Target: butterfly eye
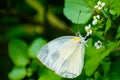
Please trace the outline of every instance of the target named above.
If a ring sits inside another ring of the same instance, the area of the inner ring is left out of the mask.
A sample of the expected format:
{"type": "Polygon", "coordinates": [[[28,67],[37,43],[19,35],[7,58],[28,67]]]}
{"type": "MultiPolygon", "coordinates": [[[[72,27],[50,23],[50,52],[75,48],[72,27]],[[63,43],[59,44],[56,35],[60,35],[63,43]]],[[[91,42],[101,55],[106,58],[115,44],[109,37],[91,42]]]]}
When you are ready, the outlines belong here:
{"type": "Polygon", "coordinates": [[[81,44],[81,41],[79,41],[79,44],[81,44]]]}

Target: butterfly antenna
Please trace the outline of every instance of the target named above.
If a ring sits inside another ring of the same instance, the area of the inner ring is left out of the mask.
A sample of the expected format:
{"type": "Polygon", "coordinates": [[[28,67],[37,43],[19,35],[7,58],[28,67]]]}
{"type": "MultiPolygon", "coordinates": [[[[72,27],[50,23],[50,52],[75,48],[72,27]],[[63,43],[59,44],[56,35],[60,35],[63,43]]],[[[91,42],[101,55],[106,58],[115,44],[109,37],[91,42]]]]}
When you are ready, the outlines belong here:
{"type": "MultiPolygon", "coordinates": [[[[77,27],[77,31],[76,36],[80,36],[79,29],[79,25],[77,27]]],[[[78,16],[77,23],[78,25],[79,23],[78,24],[79,20],[79,19],[81,11],[80,9],[78,16]]]]}

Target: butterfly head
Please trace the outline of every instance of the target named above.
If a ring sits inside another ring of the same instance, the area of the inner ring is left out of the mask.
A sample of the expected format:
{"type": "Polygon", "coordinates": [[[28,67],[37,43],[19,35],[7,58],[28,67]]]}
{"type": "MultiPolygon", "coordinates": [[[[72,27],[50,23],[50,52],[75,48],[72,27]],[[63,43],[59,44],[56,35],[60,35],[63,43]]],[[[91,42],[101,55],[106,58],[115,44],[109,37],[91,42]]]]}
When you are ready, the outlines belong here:
{"type": "Polygon", "coordinates": [[[83,38],[79,32],[77,32],[76,35],[77,37],[73,39],[75,40],[79,40],[79,42],[85,44],[86,42],[84,36],[83,38]]]}
{"type": "Polygon", "coordinates": [[[83,44],[83,46],[86,42],[85,39],[81,36],[77,37],[72,38],[74,39],[72,40],[77,41],[80,43],[78,44],[83,44]]]}

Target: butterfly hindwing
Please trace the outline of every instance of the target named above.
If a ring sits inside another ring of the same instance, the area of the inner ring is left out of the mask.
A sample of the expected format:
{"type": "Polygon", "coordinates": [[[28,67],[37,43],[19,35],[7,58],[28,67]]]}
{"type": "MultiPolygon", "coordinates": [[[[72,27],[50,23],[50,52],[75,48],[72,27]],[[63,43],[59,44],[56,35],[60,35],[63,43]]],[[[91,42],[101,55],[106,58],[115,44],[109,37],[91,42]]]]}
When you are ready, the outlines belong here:
{"type": "MultiPolygon", "coordinates": [[[[78,76],[81,72],[83,67],[84,59],[84,45],[80,44],[78,40],[75,41],[72,39],[68,41],[61,46],[58,51],[60,53],[58,53],[60,56],[53,65],[52,69],[58,74],[62,76],[63,77],[70,78],[74,78],[78,76]]],[[[55,54],[57,54],[56,52],[55,54]]]]}
{"type": "Polygon", "coordinates": [[[65,66],[67,68],[63,71],[62,69],[62,73],[61,73],[63,77],[74,78],[80,75],[81,72],[83,68],[84,62],[84,47],[82,47],[81,45],[77,47],[71,55],[72,56],[68,56],[70,57],[65,61],[67,62],[66,65],[61,66],[63,67],[64,70],[65,66]]]}

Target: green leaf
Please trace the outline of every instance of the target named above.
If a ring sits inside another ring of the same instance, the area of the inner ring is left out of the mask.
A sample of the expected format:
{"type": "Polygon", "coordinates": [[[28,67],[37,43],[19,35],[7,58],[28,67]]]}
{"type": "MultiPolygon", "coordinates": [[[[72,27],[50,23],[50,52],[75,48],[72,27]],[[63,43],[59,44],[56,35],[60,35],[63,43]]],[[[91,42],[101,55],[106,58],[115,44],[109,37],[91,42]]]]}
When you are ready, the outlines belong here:
{"type": "Polygon", "coordinates": [[[105,35],[110,28],[111,26],[111,19],[109,17],[106,23],[105,31],[104,33],[105,35]]]}
{"type": "Polygon", "coordinates": [[[116,11],[113,9],[112,8],[109,12],[113,15],[116,15],[116,11]]]}
{"type": "Polygon", "coordinates": [[[108,78],[109,76],[109,80],[119,80],[120,78],[120,61],[115,61],[117,62],[112,62],[111,66],[109,71],[110,71],[108,75],[109,75],[108,78]]]}
{"type": "MultiPolygon", "coordinates": [[[[119,0],[113,1],[115,0],[110,0],[111,1],[110,5],[111,4],[110,8],[115,10],[116,11],[119,16],[120,14],[120,10],[119,6],[120,8],[119,0]]],[[[109,0],[108,0],[108,1],[109,1],[109,0]]]]}
{"type": "Polygon", "coordinates": [[[91,48],[92,44],[92,39],[90,38],[87,42],[87,46],[88,44],[91,48]]]}
{"type": "Polygon", "coordinates": [[[32,76],[37,69],[38,65],[37,63],[37,59],[33,59],[32,62],[27,69],[27,75],[28,77],[32,76]]]}
{"type": "Polygon", "coordinates": [[[93,9],[96,4],[97,6],[97,0],[93,0],[89,1],[90,0],[84,0],[84,1],[87,5],[93,9]]]}
{"type": "Polygon", "coordinates": [[[93,80],[103,80],[101,74],[100,76],[99,72],[96,72],[94,75],[95,79],[93,80]]]}
{"type": "Polygon", "coordinates": [[[102,67],[104,72],[104,76],[107,74],[110,68],[111,62],[109,61],[102,63],[102,67]]]}
{"type": "Polygon", "coordinates": [[[49,77],[49,80],[61,80],[61,77],[57,75],[52,71],[48,69],[44,68],[42,68],[42,69],[38,71],[39,75],[39,79],[37,80],[48,80],[49,77]]]}
{"type": "Polygon", "coordinates": [[[29,60],[28,54],[27,50],[28,50],[27,44],[24,42],[20,40],[16,39],[13,39],[9,41],[9,46],[8,44],[9,51],[9,55],[11,59],[16,66],[26,66],[29,60]]]}
{"type": "Polygon", "coordinates": [[[116,39],[120,38],[120,27],[119,25],[117,32],[116,39]]]}
{"type": "Polygon", "coordinates": [[[36,58],[38,53],[41,48],[41,46],[42,48],[44,44],[45,45],[47,41],[45,39],[41,38],[38,38],[34,40],[32,44],[31,44],[29,48],[29,52],[28,53],[31,58],[36,58]]]}
{"type": "Polygon", "coordinates": [[[74,23],[84,24],[84,23],[88,22],[89,18],[90,19],[92,15],[92,10],[87,4],[84,0],[65,0],[64,14],[64,15],[74,23]],[[79,21],[78,19],[79,16],[79,21]],[[79,12],[81,11],[81,13],[79,12]],[[80,16],[79,14],[80,13],[80,16]]]}
{"type": "Polygon", "coordinates": [[[120,7],[119,0],[103,0],[105,3],[105,7],[111,9],[109,10],[114,10],[114,13],[117,13],[119,16],[120,12],[120,8],[118,7],[120,7]]]}
{"type": "Polygon", "coordinates": [[[93,38],[94,41],[97,41],[99,38],[99,40],[103,40],[104,42],[104,35],[103,37],[104,31],[94,31],[93,38]]]}
{"type": "Polygon", "coordinates": [[[8,76],[10,80],[19,80],[23,79],[26,75],[26,71],[25,67],[15,67],[12,69],[13,70],[9,72],[8,76]]]}
{"type": "MultiPolygon", "coordinates": [[[[86,47],[86,51],[85,60],[85,66],[84,67],[86,75],[91,76],[97,68],[102,60],[108,55],[109,55],[109,54],[113,48],[114,48],[116,44],[112,42],[109,43],[105,46],[107,47],[106,50],[104,46],[99,49],[100,50],[96,49],[94,49],[96,48],[92,46],[90,47],[86,47]]],[[[88,44],[88,46],[89,46],[89,45],[88,44]]]]}

